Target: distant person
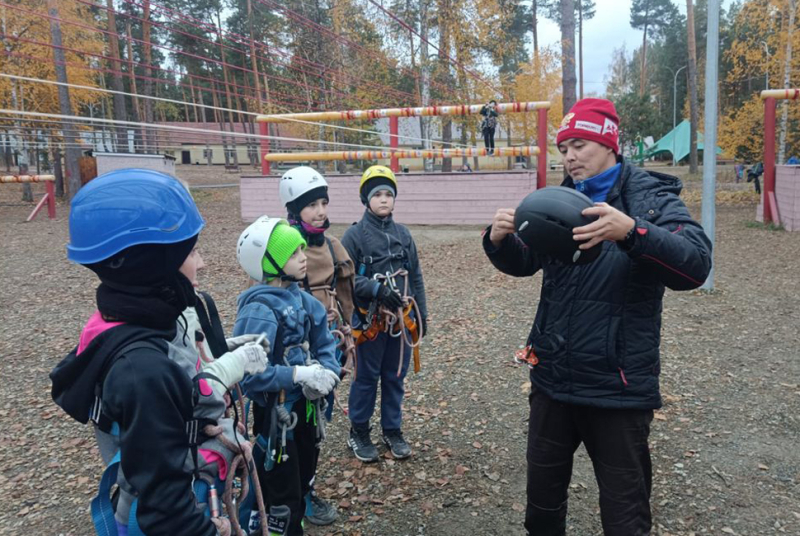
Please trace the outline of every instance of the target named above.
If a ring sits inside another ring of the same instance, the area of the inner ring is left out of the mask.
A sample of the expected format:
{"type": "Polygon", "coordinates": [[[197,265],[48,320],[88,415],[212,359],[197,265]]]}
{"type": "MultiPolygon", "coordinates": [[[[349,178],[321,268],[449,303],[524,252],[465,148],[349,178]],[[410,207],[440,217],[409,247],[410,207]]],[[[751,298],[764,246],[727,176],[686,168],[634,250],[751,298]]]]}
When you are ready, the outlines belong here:
{"type": "Polygon", "coordinates": [[[744,178],[744,174],[745,166],[744,164],[737,164],[734,166],[735,178],[735,182],[738,183],[744,178]]]}
{"type": "Polygon", "coordinates": [[[481,132],[484,139],[485,147],[487,150],[487,154],[492,155],[494,154],[494,139],[497,122],[498,113],[496,109],[498,103],[494,100],[490,100],[488,104],[484,105],[480,111],[480,114],[484,117],[480,125],[481,132]]]}
{"type": "Polygon", "coordinates": [[[754,184],[755,192],[760,195],[761,191],[760,182],[760,177],[764,171],[763,165],[760,161],[752,167],[747,173],[747,182],[753,182],[754,184]]]}
{"type": "Polygon", "coordinates": [[[462,172],[472,172],[472,170],[469,164],[468,163],[464,163],[461,167],[459,171],[462,172]]]}
{"type": "Polygon", "coordinates": [[[800,165],[800,159],[796,156],[791,156],[786,163],[788,165],[800,165]]]}

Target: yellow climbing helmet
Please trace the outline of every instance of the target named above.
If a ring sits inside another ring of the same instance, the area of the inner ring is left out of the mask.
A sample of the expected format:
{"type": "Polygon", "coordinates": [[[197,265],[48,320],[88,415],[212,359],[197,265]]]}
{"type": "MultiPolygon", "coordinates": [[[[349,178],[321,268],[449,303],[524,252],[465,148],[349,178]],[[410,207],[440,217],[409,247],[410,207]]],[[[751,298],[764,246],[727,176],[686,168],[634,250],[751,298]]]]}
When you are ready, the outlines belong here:
{"type": "Polygon", "coordinates": [[[361,200],[364,205],[368,205],[370,194],[381,186],[389,187],[396,198],[398,187],[395,175],[390,168],[380,165],[375,165],[370,167],[363,173],[359,187],[359,192],[361,200]],[[365,186],[369,183],[369,187],[365,186]]]}

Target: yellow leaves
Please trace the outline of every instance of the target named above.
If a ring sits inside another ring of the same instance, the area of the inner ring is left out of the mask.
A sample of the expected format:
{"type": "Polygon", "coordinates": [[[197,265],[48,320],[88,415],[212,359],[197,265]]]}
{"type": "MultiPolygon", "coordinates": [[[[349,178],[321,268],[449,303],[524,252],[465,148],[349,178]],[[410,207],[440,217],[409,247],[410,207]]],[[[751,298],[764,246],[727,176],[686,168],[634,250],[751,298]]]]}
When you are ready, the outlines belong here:
{"type": "MultiPolygon", "coordinates": [[[[56,81],[51,40],[50,20],[47,16],[46,0],[31,0],[22,4],[25,10],[0,8],[0,19],[6,36],[2,40],[3,52],[3,72],[33,78],[56,81]]],[[[104,55],[104,34],[98,31],[99,23],[88,7],[73,0],[59,0],[58,5],[63,44],[65,48],[68,81],[72,84],[98,87],[98,72],[87,67],[104,67],[103,60],[94,55],[104,55]]],[[[24,102],[18,102],[18,106],[30,111],[38,111],[50,113],[59,113],[57,85],[30,82],[15,82],[24,102]]],[[[70,94],[74,111],[84,104],[98,101],[101,97],[100,93],[88,90],[70,88],[70,94]]],[[[11,99],[11,80],[0,78],[0,105],[13,109],[11,99]]]]}
{"type": "MultiPolygon", "coordinates": [[[[551,101],[551,106],[548,112],[548,121],[550,126],[554,128],[562,119],[561,98],[561,70],[558,52],[550,48],[540,48],[538,62],[534,61],[524,64],[521,71],[516,77],[513,83],[513,93],[517,101],[551,101]]],[[[527,140],[536,140],[536,113],[527,114],[512,114],[511,119],[513,132],[522,133],[527,140]]]]}

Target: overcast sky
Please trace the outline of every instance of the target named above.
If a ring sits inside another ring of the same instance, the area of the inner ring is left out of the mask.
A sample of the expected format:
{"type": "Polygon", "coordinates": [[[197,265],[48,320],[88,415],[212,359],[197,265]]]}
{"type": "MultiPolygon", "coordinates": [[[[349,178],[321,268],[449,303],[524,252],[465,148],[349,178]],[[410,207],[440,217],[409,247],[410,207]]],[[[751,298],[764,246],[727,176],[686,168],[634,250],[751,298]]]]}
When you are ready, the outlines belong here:
{"type": "MultiPolygon", "coordinates": [[[[605,90],[605,77],[608,72],[613,50],[624,44],[629,56],[636,47],[641,45],[643,34],[641,30],[634,30],[630,25],[630,7],[633,0],[596,0],[596,17],[584,22],[584,41],[583,46],[584,68],[584,92],[602,95],[605,90]]],[[[560,49],[560,30],[557,24],[547,19],[540,19],[538,27],[540,46],[554,46],[560,49]]],[[[673,1],[684,15],[686,8],[685,1],[673,1]]],[[[727,9],[733,0],[722,0],[722,6],[727,9]]],[[[578,53],[576,43],[576,63],[578,53]]]]}

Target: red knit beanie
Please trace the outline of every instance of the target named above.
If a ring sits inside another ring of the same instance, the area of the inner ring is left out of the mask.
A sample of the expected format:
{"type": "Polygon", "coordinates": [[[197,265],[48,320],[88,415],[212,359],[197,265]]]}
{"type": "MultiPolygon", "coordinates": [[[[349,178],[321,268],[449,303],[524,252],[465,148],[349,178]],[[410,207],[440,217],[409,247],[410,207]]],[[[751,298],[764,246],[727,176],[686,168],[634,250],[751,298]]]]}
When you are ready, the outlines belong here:
{"type": "Polygon", "coordinates": [[[615,154],[619,154],[619,119],[613,103],[607,99],[585,98],[574,104],[569,113],[565,115],[557,134],[557,145],[568,139],[584,139],[596,142],[612,149],[615,154]]]}

